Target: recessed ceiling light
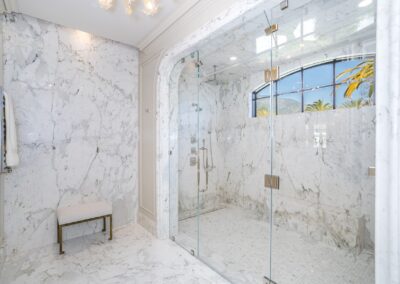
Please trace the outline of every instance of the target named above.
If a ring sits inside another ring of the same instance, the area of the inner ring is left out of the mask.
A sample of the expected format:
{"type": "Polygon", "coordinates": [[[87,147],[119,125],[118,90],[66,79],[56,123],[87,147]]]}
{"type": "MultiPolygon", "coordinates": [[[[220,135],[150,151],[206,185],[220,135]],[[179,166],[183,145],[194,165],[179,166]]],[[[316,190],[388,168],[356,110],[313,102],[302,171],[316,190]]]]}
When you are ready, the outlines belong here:
{"type": "Polygon", "coordinates": [[[373,0],[363,0],[357,5],[361,8],[366,7],[372,4],[373,2],[373,0]]]}
{"type": "Polygon", "coordinates": [[[230,61],[236,61],[237,59],[237,57],[235,56],[231,56],[230,59],[230,61]]]}

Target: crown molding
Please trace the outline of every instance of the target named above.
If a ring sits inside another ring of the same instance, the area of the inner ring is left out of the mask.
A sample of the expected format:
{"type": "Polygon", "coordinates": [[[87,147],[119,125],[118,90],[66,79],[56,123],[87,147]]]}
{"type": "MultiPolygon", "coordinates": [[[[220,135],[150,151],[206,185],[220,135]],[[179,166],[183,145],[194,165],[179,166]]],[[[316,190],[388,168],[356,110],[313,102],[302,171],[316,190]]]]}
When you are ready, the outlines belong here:
{"type": "Polygon", "coordinates": [[[1,13],[2,12],[6,12],[8,13],[15,12],[19,12],[17,0],[0,0],[0,9],[2,9],[1,13]]]}
{"type": "Polygon", "coordinates": [[[159,23],[155,29],[150,33],[142,40],[141,40],[137,46],[140,50],[142,50],[146,48],[149,44],[166,30],[191,9],[199,2],[202,0],[186,0],[183,4],[176,9],[169,17],[159,23]]]}

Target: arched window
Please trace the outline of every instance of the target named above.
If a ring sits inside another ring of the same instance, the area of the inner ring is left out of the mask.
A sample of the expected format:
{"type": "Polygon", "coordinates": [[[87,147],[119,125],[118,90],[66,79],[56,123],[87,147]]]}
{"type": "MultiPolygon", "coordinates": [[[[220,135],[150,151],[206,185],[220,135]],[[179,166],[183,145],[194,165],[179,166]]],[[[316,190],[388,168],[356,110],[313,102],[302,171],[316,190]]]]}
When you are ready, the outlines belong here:
{"type": "Polygon", "coordinates": [[[375,58],[371,55],[366,56],[341,59],[337,59],[312,65],[307,67],[301,68],[286,74],[271,84],[267,83],[253,92],[252,99],[252,103],[253,117],[260,117],[269,115],[272,111],[276,115],[304,112],[329,110],[343,108],[359,107],[374,105],[374,77],[375,58]],[[272,93],[272,106],[269,100],[272,93]]]}

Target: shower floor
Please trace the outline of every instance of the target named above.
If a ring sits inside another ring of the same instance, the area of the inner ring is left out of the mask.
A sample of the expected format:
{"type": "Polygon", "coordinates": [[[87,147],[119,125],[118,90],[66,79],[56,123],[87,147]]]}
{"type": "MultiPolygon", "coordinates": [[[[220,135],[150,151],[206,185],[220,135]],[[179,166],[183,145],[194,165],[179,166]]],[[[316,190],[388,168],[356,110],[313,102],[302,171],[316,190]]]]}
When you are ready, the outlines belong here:
{"type": "MultiPolygon", "coordinates": [[[[223,209],[208,213],[200,216],[200,234],[199,255],[201,259],[235,283],[263,283],[263,277],[269,273],[269,238],[267,237],[269,229],[264,221],[257,219],[253,212],[237,207],[228,207],[223,209]]],[[[308,283],[306,284],[360,283],[367,284],[374,283],[374,254],[365,251],[358,255],[345,250],[330,246],[327,244],[306,239],[296,232],[287,230],[281,227],[274,227],[272,242],[272,279],[279,284],[308,283]]],[[[179,233],[175,240],[188,250],[196,248],[197,219],[193,217],[179,222],[179,233]]]]}

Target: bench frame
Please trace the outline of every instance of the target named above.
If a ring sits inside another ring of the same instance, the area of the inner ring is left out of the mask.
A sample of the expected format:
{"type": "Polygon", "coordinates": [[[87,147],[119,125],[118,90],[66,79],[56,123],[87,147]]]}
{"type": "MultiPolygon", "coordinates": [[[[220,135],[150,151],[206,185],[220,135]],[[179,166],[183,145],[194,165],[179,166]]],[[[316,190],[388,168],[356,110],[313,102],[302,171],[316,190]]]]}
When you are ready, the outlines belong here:
{"type": "Polygon", "coordinates": [[[60,255],[65,253],[63,250],[63,238],[62,231],[63,227],[69,226],[94,220],[103,219],[103,228],[102,232],[105,232],[106,230],[106,217],[109,217],[110,225],[109,240],[112,240],[112,214],[108,214],[110,215],[106,215],[88,219],[83,220],[65,224],[61,225],[60,225],[57,220],[57,238],[59,245],[59,251],[60,255]]]}

